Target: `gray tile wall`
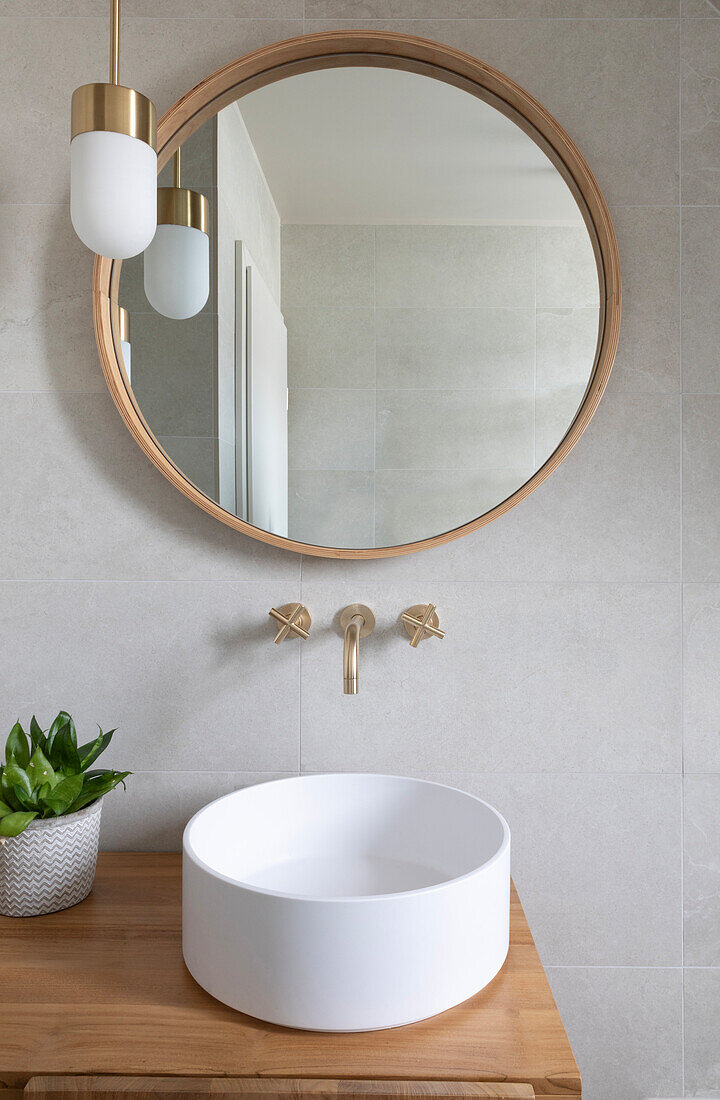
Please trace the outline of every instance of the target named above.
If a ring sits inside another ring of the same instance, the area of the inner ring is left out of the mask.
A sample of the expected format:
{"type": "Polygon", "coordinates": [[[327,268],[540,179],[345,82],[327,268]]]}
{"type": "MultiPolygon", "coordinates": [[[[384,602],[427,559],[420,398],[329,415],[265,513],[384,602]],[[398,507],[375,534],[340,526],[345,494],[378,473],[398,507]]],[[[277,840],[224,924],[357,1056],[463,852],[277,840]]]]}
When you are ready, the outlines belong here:
{"type": "Polygon", "coordinates": [[[95,722],[120,726],[111,760],[137,773],[107,804],[104,841],[108,847],[177,847],[183,820],[207,799],[243,783],[318,765],[390,767],[448,778],[493,800],[512,822],[516,878],[584,1075],[588,1100],[632,1100],[683,1095],[720,1096],[720,1005],[718,811],[720,804],[720,494],[718,490],[720,171],[717,59],[720,55],[720,12],[706,1],[643,0],[304,0],[277,0],[125,0],[121,79],[154,96],[160,113],[208,72],[250,48],[321,26],[379,25],[449,42],[506,71],[545,103],[581,145],[612,206],[624,268],[626,300],[620,351],[607,395],[582,441],[556,474],[503,520],[443,549],[392,561],[358,564],[297,558],[239,537],[194,508],[161,477],[134,444],[109,400],[94,352],[90,316],[91,258],[73,236],[66,208],[68,108],[72,88],[106,73],[106,0],[5,0],[0,19],[0,153],[3,182],[0,207],[0,437],[2,441],[0,564],[2,727],[35,710],[45,722],[63,705],[89,730],[95,722]],[[363,694],[342,700],[337,611],[357,599],[378,611],[378,630],[365,647],[363,694]],[[313,637],[304,645],[272,646],[269,606],[302,596],[314,612],[313,637]],[[437,599],[447,637],[412,651],[396,621],[404,606],[437,599]]]}
{"type": "Polygon", "coordinates": [[[289,532],[294,539],[340,546],[386,546],[425,538],[461,525],[504,500],[548,458],[568,428],[584,395],[596,349],[598,325],[598,283],[591,241],[584,227],[287,224],[282,226],[282,306],[288,330],[289,440],[289,532]],[[351,287],[354,304],[344,304],[351,287]]]}

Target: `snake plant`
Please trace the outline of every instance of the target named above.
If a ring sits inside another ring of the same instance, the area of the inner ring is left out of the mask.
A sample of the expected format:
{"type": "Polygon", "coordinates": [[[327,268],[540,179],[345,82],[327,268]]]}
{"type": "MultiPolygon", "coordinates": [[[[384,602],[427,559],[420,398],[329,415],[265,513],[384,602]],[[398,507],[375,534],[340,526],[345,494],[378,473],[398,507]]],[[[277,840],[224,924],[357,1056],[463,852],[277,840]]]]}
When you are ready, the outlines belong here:
{"type": "Polygon", "coordinates": [[[41,729],[35,717],[31,719],[28,738],[18,720],[12,728],[5,745],[5,763],[0,766],[0,837],[18,836],[36,818],[45,819],[70,814],[94,802],[122,782],[131,773],[104,769],[91,771],[91,766],[110,743],[115,729],[104,733],[100,727],[98,737],[79,747],[73,717],[61,710],[46,733],[41,729]]]}

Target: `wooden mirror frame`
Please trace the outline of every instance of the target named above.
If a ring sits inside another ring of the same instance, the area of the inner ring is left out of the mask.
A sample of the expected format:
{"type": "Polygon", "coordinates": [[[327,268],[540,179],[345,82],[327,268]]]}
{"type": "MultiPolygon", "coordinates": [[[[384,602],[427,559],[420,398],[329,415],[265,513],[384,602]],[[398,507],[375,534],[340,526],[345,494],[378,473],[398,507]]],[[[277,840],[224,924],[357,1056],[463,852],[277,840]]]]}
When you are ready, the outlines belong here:
{"type": "Polygon", "coordinates": [[[177,489],[209,514],[233,528],[272,546],[320,557],[358,559],[393,557],[441,545],[492,522],[520,502],[552,473],[573,448],[593,416],[608,380],[617,348],[621,310],[621,279],[617,243],[607,204],[583,156],[568,134],[538,101],[503,74],[462,51],[411,35],[367,30],[344,30],[319,33],[285,40],[249,53],[213,73],[180,99],[161,119],[158,126],[158,161],[160,170],[185,139],[224,107],[256,89],[292,75],[327,68],[356,65],[399,69],[430,76],[465,90],[495,107],[518,125],[540,146],[561,174],[578,202],[593,244],[601,289],[599,334],[593,371],[577,414],[557,448],[533,476],[505,500],[476,519],[449,531],[415,542],[387,547],[348,549],[302,543],[260,529],[221,507],[189,481],[159,444],[145,420],[128,383],[119,344],[118,288],[121,262],[96,256],[93,278],[93,311],[96,339],[103,371],[111,394],[129,430],[149,458],[177,489]]]}

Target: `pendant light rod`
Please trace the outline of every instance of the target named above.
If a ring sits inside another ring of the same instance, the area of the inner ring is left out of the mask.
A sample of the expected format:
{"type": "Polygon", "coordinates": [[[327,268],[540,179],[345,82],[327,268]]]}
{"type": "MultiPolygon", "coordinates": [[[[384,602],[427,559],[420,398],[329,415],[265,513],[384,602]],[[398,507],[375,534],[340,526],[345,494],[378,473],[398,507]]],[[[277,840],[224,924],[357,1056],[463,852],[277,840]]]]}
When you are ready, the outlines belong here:
{"type": "Polygon", "coordinates": [[[181,155],[181,151],[179,147],[173,157],[173,188],[180,188],[181,155]]]}
{"type": "Polygon", "coordinates": [[[119,56],[120,34],[120,0],[111,0],[110,56],[109,82],[114,85],[119,84],[119,56]]]}

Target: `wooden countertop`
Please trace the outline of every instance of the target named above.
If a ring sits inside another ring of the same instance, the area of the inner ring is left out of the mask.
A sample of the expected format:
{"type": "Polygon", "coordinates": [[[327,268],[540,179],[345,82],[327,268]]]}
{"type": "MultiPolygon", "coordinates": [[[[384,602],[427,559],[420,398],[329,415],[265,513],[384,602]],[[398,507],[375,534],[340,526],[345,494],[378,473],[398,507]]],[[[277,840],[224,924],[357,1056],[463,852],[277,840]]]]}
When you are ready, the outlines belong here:
{"type": "Polygon", "coordinates": [[[299,1078],[520,1082],[532,1084],[539,1098],[579,1097],[581,1078],[516,892],[512,894],[510,954],[500,974],[475,999],[432,1019],[406,1027],[370,1033],[332,1034],[295,1031],[259,1022],[218,1003],[197,985],[186,970],[181,956],[181,857],[175,854],[105,853],[100,855],[95,885],[88,899],[74,908],[44,917],[17,919],[0,917],[0,1090],[22,1088],[31,1077],[42,1075],[88,1075],[299,1078]]]}

